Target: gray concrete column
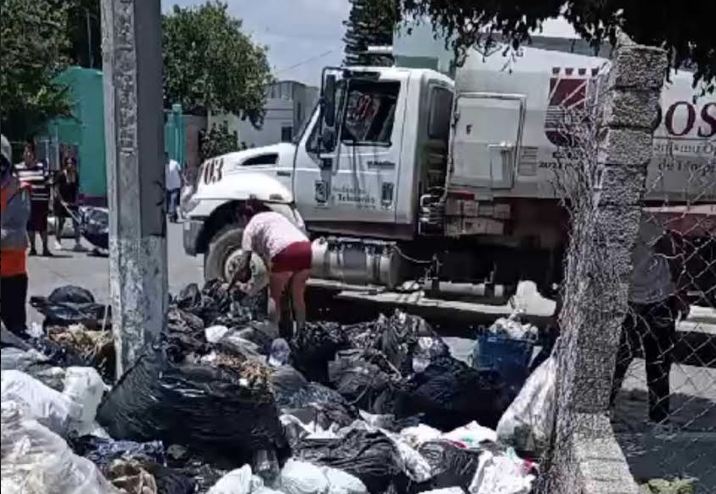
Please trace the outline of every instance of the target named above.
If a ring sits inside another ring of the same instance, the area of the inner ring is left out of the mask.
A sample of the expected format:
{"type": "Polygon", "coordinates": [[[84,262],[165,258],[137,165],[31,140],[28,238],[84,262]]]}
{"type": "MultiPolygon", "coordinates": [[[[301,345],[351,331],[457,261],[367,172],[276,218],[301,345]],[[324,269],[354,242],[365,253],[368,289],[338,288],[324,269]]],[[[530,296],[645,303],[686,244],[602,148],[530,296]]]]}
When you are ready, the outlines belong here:
{"type": "Polygon", "coordinates": [[[110,282],[114,331],[118,353],[118,371],[119,375],[137,359],[144,345],[162,331],[167,304],[167,269],[166,226],[164,210],[164,165],[161,33],[161,0],[102,0],[102,27],[106,155],[110,217],[110,282]]]}

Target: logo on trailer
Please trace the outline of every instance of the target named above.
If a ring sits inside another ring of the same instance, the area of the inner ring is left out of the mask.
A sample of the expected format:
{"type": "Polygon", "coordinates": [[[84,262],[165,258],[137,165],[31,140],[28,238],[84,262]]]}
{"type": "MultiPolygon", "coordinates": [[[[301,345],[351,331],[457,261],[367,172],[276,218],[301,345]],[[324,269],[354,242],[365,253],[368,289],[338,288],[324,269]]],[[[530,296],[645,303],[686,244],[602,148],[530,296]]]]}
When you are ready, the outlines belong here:
{"type": "Polygon", "coordinates": [[[545,121],[545,132],[549,141],[556,146],[568,146],[572,141],[572,137],[565,127],[565,119],[571,112],[583,110],[586,104],[592,79],[598,74],[599,69],[573,68],[567,68],[553,67],[550,81],[548,103],[545,121]]]}

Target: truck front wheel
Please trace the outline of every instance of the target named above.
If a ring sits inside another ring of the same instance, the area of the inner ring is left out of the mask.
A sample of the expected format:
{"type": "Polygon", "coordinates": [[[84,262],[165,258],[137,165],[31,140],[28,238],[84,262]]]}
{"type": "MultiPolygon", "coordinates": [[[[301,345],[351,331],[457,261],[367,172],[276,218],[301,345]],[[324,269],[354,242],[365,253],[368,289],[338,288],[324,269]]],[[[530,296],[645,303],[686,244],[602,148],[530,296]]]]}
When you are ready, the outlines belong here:
{"type": "Polygon", "coordinates": [[[244,225],[233,224],[224,228],[215,234],[210,243],[205,259],[204,277],[207,282],[212,280],[219,279],[226,281],[230,280],[235,268],[235,264],[242,252],[241,248],[243,235],[244,225]]]}

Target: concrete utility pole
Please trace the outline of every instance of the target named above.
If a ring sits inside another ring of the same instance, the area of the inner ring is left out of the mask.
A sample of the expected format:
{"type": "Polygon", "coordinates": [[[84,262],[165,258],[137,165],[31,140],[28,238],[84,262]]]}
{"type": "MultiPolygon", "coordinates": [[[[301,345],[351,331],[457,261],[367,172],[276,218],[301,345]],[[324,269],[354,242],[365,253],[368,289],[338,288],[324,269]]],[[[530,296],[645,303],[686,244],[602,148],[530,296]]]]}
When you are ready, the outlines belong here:
{"type": "Polygon", "coordinates": [[[104,59],[104,103],[108,198],[110,213],[110,283],[114,331],[118,352],[118,371],[119,375],[135,362],[145,344],[162,331],[167,304],[167,262],[164,178],[163,113],[160,0],[102,0],[102,36],[104,59]]]}

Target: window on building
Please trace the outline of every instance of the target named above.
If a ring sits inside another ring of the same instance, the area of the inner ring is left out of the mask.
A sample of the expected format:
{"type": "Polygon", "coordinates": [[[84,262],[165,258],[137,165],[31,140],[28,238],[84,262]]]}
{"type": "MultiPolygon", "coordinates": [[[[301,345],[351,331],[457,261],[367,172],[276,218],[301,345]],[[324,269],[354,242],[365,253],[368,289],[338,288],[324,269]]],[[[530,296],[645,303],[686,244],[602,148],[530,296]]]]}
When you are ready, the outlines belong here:
{"type": "Polygon", "coordinates": [[[430,101],[430,111],[428,123],[428,135],[430,139],[437,139],[447,143],[449,139],[451,113],[452,115],[453,93],[446,88],[440,87],[433,87],[431,92],[430,101]]]}
{"type": "Polygon", "coordinates": [[[342,131],[342,142],[350,144],[390,145],[395,118],[395,114],[400,87],[400,83],[393,81],[351,81],[345,109],[345,118],[342,131]]]}
{"type": "Polygon", "coordinates": [[[292,142],[293,136],[293,126],[282,126],[281,131],[281,142],[292,142]]]}

